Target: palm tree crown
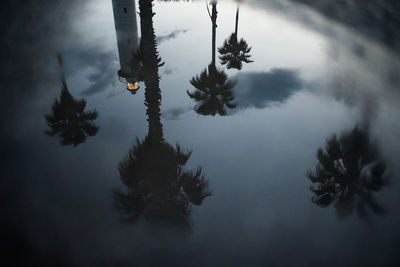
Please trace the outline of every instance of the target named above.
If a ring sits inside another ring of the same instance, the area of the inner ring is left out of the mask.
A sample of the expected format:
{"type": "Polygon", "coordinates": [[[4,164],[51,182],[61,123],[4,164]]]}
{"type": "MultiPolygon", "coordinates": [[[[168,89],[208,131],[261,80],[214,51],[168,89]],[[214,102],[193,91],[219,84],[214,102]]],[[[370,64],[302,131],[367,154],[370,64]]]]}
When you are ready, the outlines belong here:
{"type": "Polygon", "coordinates": [[[195,108],[195,110],[198,114],[215,116],[217,113],[222,116],[226,114],[225,106],[231,109],[235,108],[234,97],[232,90],[236,83],[235,81],[229,80],[227,74],[223,71],[217,69],[214,65],[210,64],[207,69],[203,70],[200,75],[193,77],[190,82],[196,89],[194,92],[187,91],[187,94],[196,101],[199,102],[195,108]]]}
{"type": "Polygon", "coordinates": [[[370,141],[368,133],[356,126],[350,133],[344,134],[339,138],[335,135],[327,141],[325,150],[319,149],[317,153],[318,163],[314,171],[309,170],[307,175],[313,184],[310,189],[314,194],[312,201],[319,206],[324,207],[334,203],[338,216],[343,217],[351,214],[355,208],[358,215],[364,218],[368,215],[366,208],[369,208],[372,212],[380,214],[383,212],[383,208],[373,199],[372,191],[379,191],[385,183],[384,174],[386,168],[384,163],[379,159],[376,146],[370,141]]]}
{"type": "Polygon", "coordinates": [[[68,90],[65,79],[63,77],[63,89],[62,87],[60,98],[55,100],[54,104],[52,106],[52,115],[44,115],[50,128],[46,133],[51,136],[59,136],[61,145],[71,145],[75,146],[86,141],[87,136],[94,136],[98,133],[99,127],[92,122],[99,116],[96,110],[92,111],[85,111],[86,103],[85,99],[75,100],[68,90]]]}
{"type": "Polygon", "coordinates": [[[221,65],[225,65],[226,63],[228,69],[234,68],[240,70],[242,69],[243,63],[249,63],[254,62],[250,59],[251,57],[250,52],[252,47],[249,47],[246,41],[242,37],[238,42],[237,34],[232,33],[229,38],[225,40],[223,46],[217,49],[220,54],[221,65]]]}
{"type": "Polygon", "coordinates": [[[142,143],[138,139],[125,160],[120,163],[119,167],[120,179],[128,188],[127,192],[115,191],[114,196],[116,206],[123,214],[126,220],[134,222],[141,216],[150,221],[160,221],[182,226],[189,226],[188,220],[190,216],[192,205],[201,205],[202,201],[212,194],[208,188],[208,183],[204,176],[200,167],[194,171],[185,170],[184,166],[192,153],[183,151],[178,144],[175,148],[165,142],[154,144],[147,137],[142,143]]]}

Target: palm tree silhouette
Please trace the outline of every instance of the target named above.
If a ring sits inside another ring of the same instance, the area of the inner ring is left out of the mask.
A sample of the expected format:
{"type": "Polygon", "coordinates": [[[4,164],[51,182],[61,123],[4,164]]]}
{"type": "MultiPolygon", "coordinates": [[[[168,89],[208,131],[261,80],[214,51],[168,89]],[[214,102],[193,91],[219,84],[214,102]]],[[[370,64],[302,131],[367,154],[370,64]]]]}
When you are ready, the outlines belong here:
{"type": "Polygon", "coordinates": [[[234,68],[240,70],[242,70],[243,62],[248,63],[252,62],[250,53],[251,49],[246,42],[242,37],[239,41],[238,36],[238,27],[239,11],[239,7],[237,7],[236,15],[235,32],[231,34],[229,38],[225,40],[223,46],[218,49],[220,56],[221,64],[224,65],[226,64],[228,69],[234,68]]]}
{"type": "Polygon", "coordinates": [[[174,147],[165,142],[153,144],[147,136],[143,142],[137,141],[125,159],[120,163],[119,168],[120,178],[123,184],[127,186],[127,192],[115,191],[114,196],[116,206],[122,213],[127,221],[134,222],[141,216],[150,221],[160,221],[175,224],[181,226],[186,226],[190,225],[189,221],[192,205],[201,205],[203,200],[212,194],[208,188],[208,183],[204,176],[201,167],[194,171],[186,170],[184,166],[192,153],[184,152],[178,144],[174,147]]]}
{"type": "Polygon", "coordinates": [[[338,217],[344,217],[352,214],[355,209],[359,217],[364,218],[368,216],[367,208],[374,213],[381,214],[385,211],[375,200],[372,193],[380,190],[385,184],[384,174],[386,169],[385,165],[378,155],[378,151],[376,145],[371,142],[367,131],[356,126],[352,131],[341,135],[339,139],[335,134],[328,140],[325,149],[320,148],[317,153],[317,157],[319,162],[316,166],[315,171],[309,170],[307,175],[313,184],[309,188],[314,194],[312,202],[322,207],[326,207],[334,203],[338,217]]]}
{"type": "Polygon", "coordinates": [[[225,106],[231,109],[235,108],[234,97],[232,90],[237,82],[229,79],[226,73],[222,70],[217,69],[216,64],[216,42],[217,14],[216,1],[212,2],[211,1],[212,11],[210,14],[207,4],[207,8],[212,24],[212,60],[207,69],[203,70],[200,75],[193,76],[190,82],[197,90],[191,92],[187,89],[187,94],[198,103],[195,107],[195,112],[201,115],[210,115],[214,116],[218,113],[220,115],[226,115],[226,111],[225,106]]]}
{"type": "Polygon", "coordinates": [[[86,103],[86,99],[74,99],[70,92],[69,92],[65,76],[62,70],[62,59],[61,55],[58,55],[58,61],[61,69],[62,77],[62,86],[60,98],[55,100],[52,106],[52,115],[45,115],[46,120],[50,130],[46,130],[46,134],[53,136],[59,136],[61,145],[71,145],[75,146],[86,141],[87,136],[94,136],[98,133],[99,127],[92,122],[98,117],[98,113],[96,110],[92,111],[85,111],[86,103]]]}
{"type": "Polygon", "coordinates": [[[134,223],[138,218],[143,217],[150,222],[162,222],[184,227],[190,227],[189,219],[193,205],[201,205],[203,200],[211,194],[206,180],[200,167],[193,171],[188,170],[184,167],[192,153],[183,151],[179,145],[172,146],[164,140],[163,129],[160,119],[161,91],[159,85],[160,78],[158,74],[159,58],[156,45],[152,18],[154,14],[152,10],[152,1],[139,0],[142,35],[143,74],[145,86],[145,104],[147,108],[147,113],[149,126],[146,138],[142,142],[138,139],[126,157],[119,165],[120,180],[127,188],[126,192],[118,190],[113,192],[116,208],[121,211],[124,220],[134,223]]]}
{"type": "Polygon", "coordinates": [[[226,115],[225,106],[231,109],[236,107],[232,90],[236,83],[228,79],[227,74],[223,71],[218,70],[214,65],[210,64],[201,74],[192,78],[190,82],[197,90],[193,92],[187,91],[187,94],[198,103],[195,108],[196,112],[201,115],[210,115],[215,116],[217,113],[222,116],[226,115]]]}

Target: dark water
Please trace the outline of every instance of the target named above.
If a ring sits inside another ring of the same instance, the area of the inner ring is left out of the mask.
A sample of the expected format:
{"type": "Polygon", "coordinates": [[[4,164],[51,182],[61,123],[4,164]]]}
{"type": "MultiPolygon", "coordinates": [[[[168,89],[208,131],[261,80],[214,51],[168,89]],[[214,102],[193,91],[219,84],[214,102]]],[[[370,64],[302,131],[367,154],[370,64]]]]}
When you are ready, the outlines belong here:
{"type": "Polygon", "coordinates": [[[398,138],[400,133],[399,20],[397,1],[287,1],[221,1],[217,3],[161,1],[114,1],[114,13],[112,0],[50,1],[6,1],[1,10],[1,115],[1,264],[33,266],[313,266],[398,266],[400,262],[399,168],[400,148],[398,138]]]}

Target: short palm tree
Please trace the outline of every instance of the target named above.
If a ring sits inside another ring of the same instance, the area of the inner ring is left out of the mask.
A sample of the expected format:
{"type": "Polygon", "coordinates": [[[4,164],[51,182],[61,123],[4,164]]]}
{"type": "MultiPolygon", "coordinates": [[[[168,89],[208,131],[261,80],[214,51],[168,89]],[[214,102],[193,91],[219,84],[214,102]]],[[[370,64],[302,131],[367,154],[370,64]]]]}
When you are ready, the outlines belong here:
{"type": "Polygon", "coordinates": [[[251,57],[250,52],[252,47],[249,47],[246,41],[242,37],[239,41],[238,36],[238,26],[239,10],[239,6],[237,9],[236,15],[235,32],[231,34],[229,38],[225,40],[223,46],[218,49],[220,55],[221,65],[227,65],[228,69],[234,68],[240,70],[242,69],[243,63],[249,63],[254,62],[250,59],[251,57]]]}
{"type": "Polygon", "coordinates": [[[228,79],[227,74],[223,71],[216,69],[216,67],[211,64],[201,74],[192,78],[190,82],[196,89],[194,92],[187,91],[187,94],[198,103],[195,107],[196,114],[205,115],[210,115],[215,116],[217,113],[223,116],[227,114],[225,107],[232,109],[236,107],[232,90],[236,83],[228,79]]]}
{"type": "MultiPolygon", "coordinates": [[[[45,132],[51,136],[56,136],[60,137],[60,143],[63,145],[71,145],[76,146],[84,142],[88,136],[94,136],[98,133],[99,127],[92,122],[99,116],[96,110],[92,111],[85,111],[86,105],[86,100],[82,99],[78,100],[73,98],[68,89],[67,83],[64,75],[62,71],[62,86],[60,98],[55,100],[52,106],[52,115],[45,115],[47,123],[50,129],[45,132]]],[[[62,70],[62,59],[59,54],[59,63],[62,70]]]]}
{"type": "Polygon", "coordinates": [[[356,126],[351,132],[343,134],[339,138],[335,135],[327,141],[325,150],[319,149],[317,153],[317,157],[319,161],[314,171],[309,170],[307,175],[313,184],[310,189],[314,194],[312,201],[319,206],[324,207],[334,203],[338,216],[342,217],[350,215],[355,209],[360,217],[365,217],[368,215],[367,208],[373,212],[379,214],[383,213],[383,208],[375,202],[372,192],[380,190],[385,183],[384,174],[386,168],[384,163],[379,159],[376,146],[370,140],[368,133],[356,126]]]}

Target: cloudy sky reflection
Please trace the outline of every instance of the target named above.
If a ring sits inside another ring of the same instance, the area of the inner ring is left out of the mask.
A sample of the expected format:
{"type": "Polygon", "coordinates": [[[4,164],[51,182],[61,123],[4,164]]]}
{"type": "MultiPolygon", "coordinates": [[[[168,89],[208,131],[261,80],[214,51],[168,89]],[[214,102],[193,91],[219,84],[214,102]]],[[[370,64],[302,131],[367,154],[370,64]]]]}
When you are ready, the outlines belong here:
{"type": "MultiPolygon", "coordinates": [[[[154,2],[154,26],[159,54],[165,64],[160,70],[161,109],[165,140],[171,144],[178,144],[193,153],[185,166],[189,169],[202,167],[213,193],[202,205],[192,209],[190,234],[141,220],[133,226],[121,223],[112,202],[112,190],[121,188],[117,165],[126,155],[137,137],[143,140],[148,130],[145,101],[145,85],[141,81],[139,91],[133,96],[118,79],[119,61],[111,0],[73,1],[57,0],[48,5],[46,0],[29,5],[19,14],[1,12],[11,27],[3,30],[7,41],[2,44],[2,51],[6,51],[2,68],[0,106],[3,115],[1,131],[2,173],[0,194],[3,201],[2,239],[8,241],[9,260],[17,263],[101,265],[132,266],[155,266],[167,263],[172,266],[315,266],[319,265],[372,266],[395,266],[399,263],[398,252],[400,236],[398,207],[400,170],[397,162],[400,155],[400,147],[397,140],[400,133],[398,75],[400,59],[393,49],[394,41],[389,46],[338,18],[327,19],[319,9],[301,5],[294,5],[294,1],[246,1],[241,4],[238,35],[250,44],[253,63],[244,64],[243,70],[227,69],[217,61],[217,68],[224,70],[229,78],[237,81],[233,91],[237,105],[224,116],[200,116],[193,111],[195,104],[185,92],[193,89],[189,81],[211,63],[212,29],[205,2],[154,2]],[[357,126],[363,129],[376,146],[376,157],[386,163],[385,175],[391,183],[374,193],[374,197],[387,211],[384,216],[374,214],[366,221],[354,216],[338,219],[333,204],[322,209],[313,203],[307,171],[318,164],[317,152],[333,134],[340,136],[357,126]],[[98,133],[75,148],[61,146],[57,139],[44,135],[47,125],[43,115],[51,113],[51,105],[62,87],[56,53],[63,54],[65,75],[71,95],[78,99],[85,98],[88,110],[96,109],[99,115],[95,122],[100,128],[98,133]],[[29,45],[22,41],[25,34],[33,42],[29,45]]],[[[237,2],[222,1],[217,4],[218,12],[216,38],[217,48],[234,31],[237,2]]],[[[361,10],[358,17],[362,20],[368,15],[361,10]]],[[[16,4],[6,1],[12,11],[16,4]]]]}

